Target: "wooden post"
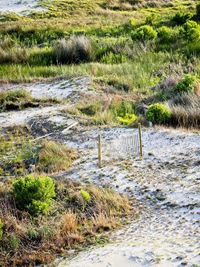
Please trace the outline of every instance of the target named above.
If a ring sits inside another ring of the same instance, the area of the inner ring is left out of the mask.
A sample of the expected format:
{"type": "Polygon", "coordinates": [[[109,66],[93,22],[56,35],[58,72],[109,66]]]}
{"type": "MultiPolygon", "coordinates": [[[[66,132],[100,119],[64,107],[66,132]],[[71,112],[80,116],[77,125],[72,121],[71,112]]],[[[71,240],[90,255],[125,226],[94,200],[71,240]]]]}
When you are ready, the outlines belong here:
{"type": "Polygon", "coordinates": [[[140,156],[141,160],[143,157],[143,151],[142,136],[142,132],[141,125],[139,122],[138,127],[139,141],[140,156]]]}
{"type": "Polygon", "coordinates": [[[98,163],[100,169],[102,166],[102,155],[101,140],[101,135],[99,135],[98,138],[98,163]]]}

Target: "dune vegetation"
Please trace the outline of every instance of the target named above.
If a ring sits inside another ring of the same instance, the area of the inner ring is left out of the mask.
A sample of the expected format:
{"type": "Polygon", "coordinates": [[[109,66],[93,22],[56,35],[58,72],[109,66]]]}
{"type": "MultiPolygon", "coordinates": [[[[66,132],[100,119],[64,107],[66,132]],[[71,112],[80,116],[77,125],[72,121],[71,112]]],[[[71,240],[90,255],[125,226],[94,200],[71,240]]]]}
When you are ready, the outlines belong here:
{"type": "MultiPolygon", "coordinates": [[[[44,9],[27,13],[0,12],[0,83],[3,89],[0,93],[0,113],[9,117],[11,113],[31,108],[40,108],[47,105],[65,104],[58,116],[65,115],[70,120],[76,120],[81,124],[80,137],[86,127],[105,126],[137,126],[139,122],[144,125],[160,125],[200,129],[200,5],[198,0],[96,0],[52,0],[40,0],[38,5],[44,9]],[[25,85],[30,83],[86,76],[92,77],[92,85],[87,96],[81,95],[75,99],[40,99],[33,97],[29,91],[22,89],[21,84],[25,85]],[[15,87],[12,91],[4,89],[10,84],[15,87]]],[[[51,133],[40,125],[42,119],[38,116],[38,126],[29,121],[29,127],[13,127],[0,130],[0,266],[32,266],[52,262],[57,256],[66,255],[70,249],[77,249],[95,244],[104,244],[108,239],[110,230],[119,227],[138,215],[139,211],[133,207],[137,206],[135,198],[114,192],[107,184],[99,186],[88,183],[82,183],[70,178],[70,171],[81,156],[76,148],[66,145],[66,141],[73,142],[73,132],[67,137],[62,136],[61,127],[50,126],[55,135],[51,138],[51,133]],[[60,137],[56,134],[60,129],[60,137]],[[38,127],[34,132],[34,127],[38,127]]]]}

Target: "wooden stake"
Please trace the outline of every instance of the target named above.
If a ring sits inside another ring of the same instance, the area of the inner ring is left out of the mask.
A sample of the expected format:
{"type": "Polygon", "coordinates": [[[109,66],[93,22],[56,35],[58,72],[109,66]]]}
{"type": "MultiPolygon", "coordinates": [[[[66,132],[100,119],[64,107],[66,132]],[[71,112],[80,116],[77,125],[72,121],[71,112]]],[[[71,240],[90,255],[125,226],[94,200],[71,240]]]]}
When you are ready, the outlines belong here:
{"type": "Polygon", "coordinates": [[[143,151],[142,136],[142,132],[141,125],[139,122],[138,126],[139,140],[140,155],[140,158],[143,159],[143,151]]]}
{"type": "Polygon", "coordinates": [[[100,169],[102,166],[102,155],[101,140],[101,135],[99,135],[98,138],[98,163],[100,169]]]}

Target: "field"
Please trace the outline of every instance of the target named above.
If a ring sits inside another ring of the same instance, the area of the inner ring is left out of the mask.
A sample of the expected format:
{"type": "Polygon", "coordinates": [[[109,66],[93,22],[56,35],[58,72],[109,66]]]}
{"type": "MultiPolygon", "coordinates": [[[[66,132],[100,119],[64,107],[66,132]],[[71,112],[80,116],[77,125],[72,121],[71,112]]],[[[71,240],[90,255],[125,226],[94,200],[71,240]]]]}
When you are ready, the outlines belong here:
{"type": "Polygon", "coordinates": [[[200,85],[200,3],[195,0],[96,0],[53,0],[23,1],[9,0],[3,1],[0,10],[0,208],[0,266],[34,266],[40,264],[46,264],[63,267],[67,266],[76,267],[132,266],[177,266],[186,265],[195,267],[200,265],[198,246],[199,242],[199,173],[200,85]],[[143,159],[121,152],[130,135],[136,135],[138,124],[142,125],[143,159]],[[102,140],[102,151],[103,161],[102,168],[98,168],[97,147],[97,139],[100,133],[102,140]],[[124,140],[120,148],[120,140],[124,140]]]}

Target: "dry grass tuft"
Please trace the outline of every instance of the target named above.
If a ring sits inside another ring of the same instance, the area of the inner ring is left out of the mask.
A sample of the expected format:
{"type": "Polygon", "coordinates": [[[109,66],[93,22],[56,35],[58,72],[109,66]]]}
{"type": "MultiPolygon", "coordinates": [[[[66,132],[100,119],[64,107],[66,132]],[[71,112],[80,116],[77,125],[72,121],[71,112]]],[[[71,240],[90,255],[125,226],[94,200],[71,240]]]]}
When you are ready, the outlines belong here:
{"type": "Polygon", "coordinates": [[[184,95],[179,95],[174,98],[173,100],[169,101],[169,105],[172,112],[172,115],[171,124],[179,127],[190,128],[200,128],[200,96],[199,96],[195,94],[182,94],[184,95]]]}
{"type": "Polygon", "coordinates": [[[62,236],[68,235],[70,233],[75,233],[77,232],[77,228],[78,226],[76,214],[72,213],[73,212],[69,212],[64,215],[63,216],[62,221],[61,219],[60,234],[62,236]]]}

